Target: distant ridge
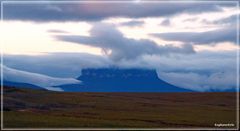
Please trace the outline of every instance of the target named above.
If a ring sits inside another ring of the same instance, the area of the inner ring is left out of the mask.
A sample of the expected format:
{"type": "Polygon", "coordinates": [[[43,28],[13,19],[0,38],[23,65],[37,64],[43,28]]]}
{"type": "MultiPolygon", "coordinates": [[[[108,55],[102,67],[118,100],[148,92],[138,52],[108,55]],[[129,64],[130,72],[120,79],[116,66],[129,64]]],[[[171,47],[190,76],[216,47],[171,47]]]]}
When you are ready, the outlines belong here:
{"type": "Polygon", "coordinates": [[[3,80],[3,85],[6,86],[10,87],[25,88],[37,89],[46,90],[43,88],[32,84],[24,83],[14,82],[3,80]]]}
{"type": "Polygon", "coordinates": [[[166,82],[158,78],[156,71],[157,70],[143,69],[129,69],[109,68],[102,68],[98,69],[83,69],[82,71],[82,75],[76,79],[83,81],[82,82],[81,84],[71,84],[56,86],[61,88],[65,91],[76,92],[130,92],[189,92],[192,90],[189,90],[177,87],[166,82]]]}

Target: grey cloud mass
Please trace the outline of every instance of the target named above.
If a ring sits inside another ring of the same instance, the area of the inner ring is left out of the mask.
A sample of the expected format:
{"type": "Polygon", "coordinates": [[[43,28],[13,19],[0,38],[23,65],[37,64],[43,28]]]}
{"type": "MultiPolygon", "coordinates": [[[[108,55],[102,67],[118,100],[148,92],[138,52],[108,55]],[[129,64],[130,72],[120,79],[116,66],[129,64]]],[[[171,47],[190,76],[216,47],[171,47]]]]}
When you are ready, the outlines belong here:
{"type": "MultiPolygon", "coordinates": [[[[104,19],[112,17],[122,17],[135,18],[152,17],[167,16],[176,14],[184,12],[191,13],[197,13],[213,11],[222,11],[222,7],[226,6],[226,4],[222,4],[220,3],[216,4],[208,3],[200,2],[202,3],[196,2],[164,2],[154,3],[148,2],[150,3],[145,3],[127,2],[115,3],[110,1],[109,3],[103,2],[95,3],[91,3],[81,2],[83,3],[75,2],[58,3],[54,2],[40,2],[24,4],[22,3],[4,3],[3,9],[4,11],[3,15],[4,20],[22,20],[42,22],[55,21],[80,21],[78,20],[87,21],[95,21],[104,19]]],[[[235,4],[229,4],[233,6],[235,4]]]]}
{"type": "Polygon", "coordinates": [[[142,26],[144,23],[144,21],[135,20],[131,20],[133,21],[124,22],[119,25],[124,26],[130,26],[128,27],[142,26]]]}
{"type": "Polygon", "coordinates": [[[158,37],[165,40],[174,41],[178,41],[190,43],[199,44],[215,44],[221,42],[229,42],[236,43],[237,35],[237,28],[234,26],[230,26],[232,27],[227,27],[210,31],[200,32],[176,32],[164,33],[160,33],[152,34],[153,36],[158,37]]]}
{"type": "Polygon", "coordinates": [[[143,39],[139,40],[125,38],[121,32],[117,30],[115,26],[109,24],[97,23],[96,22],[90,31],[90,37],[84,36],[60,35],[56,36],[58,40],[59,40],[76,43],[78,44],[82,44],[101,48],[106,55],[107,55],[114,60],[127,59],[133,59],[145,54],[153,55],[154,54],[167,55],[177,53],[181,53],[185,54],[194,53],[194,50],[191,44],[185,44],[181,47],[176,47],[169,45],[161,46],[152,41],[143,39]]]}
{"type": "Polygon", "coordinates": [[[223,91],[232,89],[236,89],[236,77],[235,72],[218,72],[208,75],[202,75],[197,73],[191,72],[186,73],[182,72],[170,72],[164,73],[166,72],[160,72],[160,77],[164,80],[175,85],[177,85],[185,88],[203,92],[206,91],[223,91]]]}
{"type": "MultiPolygon", "coordinates": [[[[236,25],[237,23],[237,15],[231,15],[231,16],[218,20],[213,21],[212,23],[214,24],[223,24],[236,25]]],[[[211,23],[212,22],[209,22],[207,23],[211,23]]]]}
{"type": "Polygon", "coordinates": [[[166,19],[162,21],[160,25],[165,26],[170,26],[171,22],[169,19],[166,19]]]}

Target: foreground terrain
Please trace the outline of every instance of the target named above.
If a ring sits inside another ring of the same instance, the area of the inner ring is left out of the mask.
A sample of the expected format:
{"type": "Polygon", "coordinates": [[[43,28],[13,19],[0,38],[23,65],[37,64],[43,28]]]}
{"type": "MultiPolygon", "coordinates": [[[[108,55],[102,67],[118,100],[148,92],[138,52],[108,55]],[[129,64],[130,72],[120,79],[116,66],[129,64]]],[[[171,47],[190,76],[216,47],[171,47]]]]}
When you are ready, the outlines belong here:
{"type": "Polygon", "coordinates": [[[3,120],[4,128],[13,128],[34,127],[38,128],[65,127],[88,127],[129,128],[133,127],[140,128],[149,127],[153,128],[176,127],[214,127],[214,123],[232,123],[236,125],[235,121],[236,113],[236,97],[235,93],[227,92],[229,93],[195,93],[191,92],[185,93],[64,93],[41,90],[24,89],[8,87],[4,87],[4,118],[3,120]]]}

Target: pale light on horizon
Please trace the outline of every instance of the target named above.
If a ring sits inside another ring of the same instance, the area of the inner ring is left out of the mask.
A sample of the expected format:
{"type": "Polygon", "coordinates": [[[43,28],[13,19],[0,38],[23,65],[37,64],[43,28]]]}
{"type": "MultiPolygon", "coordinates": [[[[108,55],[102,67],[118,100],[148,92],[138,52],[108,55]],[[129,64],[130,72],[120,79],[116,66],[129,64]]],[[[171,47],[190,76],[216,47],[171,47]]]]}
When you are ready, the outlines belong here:
{"type": "MultiPolygon", "coordinates": [[[[77,22],[79,23],[57,23],[41,24],[26,22],[12,21],[14,22],[3,22],[2,25],[3,28],[1,28],[3,38],[2,40],[4,44],[2,45],[3,47],[2,52],[3,50],[3,54],[28,55],[42,55],[47,53],[60,52],[67,52],[71,53],[75,52],[82,53],[88,53],[98,55],[102,55],[101,50],[100,48],[67,42],[60,41],[55,39],[50,35],[54,34],[47,31],[49,30],[56,29],[61,29],[58,31],[64,31],[68,34],[75,34],[87,36],[90,34],[88,32],[91,27],[89,24],[83,23],[77,22]]],[[[54,33],[55,36],[59,33],[54,33]]]]}

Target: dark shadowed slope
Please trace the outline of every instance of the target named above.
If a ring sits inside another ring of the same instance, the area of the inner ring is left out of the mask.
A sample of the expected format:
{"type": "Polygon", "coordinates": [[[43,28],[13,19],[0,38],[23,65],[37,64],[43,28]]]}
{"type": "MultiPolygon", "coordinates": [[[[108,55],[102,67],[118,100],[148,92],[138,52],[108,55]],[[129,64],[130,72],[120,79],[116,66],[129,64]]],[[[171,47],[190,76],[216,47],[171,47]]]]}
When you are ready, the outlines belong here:
{"type": "Polygon", "coordinates": [[[40,89],[45,90],[44,88],[31,84],[25,83],[14,82],[3,80],[3,85],[6,86],[14,87],[23,88],[40,89]]]}
{"type": "Polygon", "coordinates": [[[158,78],[157,74],[155,70],[141,69],[127,69],[107,68],[103,68],[99,69],[86,69],[82,70],[82,75],[77,79],[82,81],[82,83],[80,84],[61,85],[57,87],[61,87],[64,91],[71,91],[76,92],[74,91],[85,92],[188,92],[191,90],[180,88],[165,82],[158,78]]]}

